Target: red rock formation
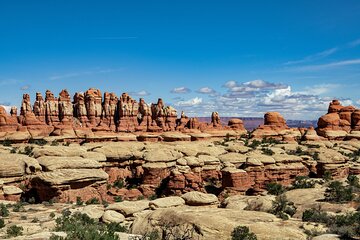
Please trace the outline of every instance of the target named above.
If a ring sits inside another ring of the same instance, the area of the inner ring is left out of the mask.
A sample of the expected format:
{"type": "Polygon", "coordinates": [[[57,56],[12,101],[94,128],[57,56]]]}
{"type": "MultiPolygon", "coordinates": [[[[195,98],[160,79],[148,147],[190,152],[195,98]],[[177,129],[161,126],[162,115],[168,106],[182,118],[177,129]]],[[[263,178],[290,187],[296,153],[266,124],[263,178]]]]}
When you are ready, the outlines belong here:
{"type": "Polygon", "coordinates": [[[228,123],[228,125],[231,129],[236,130],[246,130],[244,126],[243,121],[240,119],[234,118],[236,119],[230,119],[228,123]]]}
{"type": "Polygon", "coordinates": [[[90,88],[90,89],[86,91],[84,96],[86,109],[88,118],[91,125],[95,127],[96,126],[100,123],[102,111],[102,96],[100,90],[94,88],[90,88]]]}
{"type": "Polygon", "coordinates": [[[138,125],[137,117],[139,109],[139,106],[136,100],[132,99],[127,93],[123,93],[120,98],[119,101],[118,107],[119,111],[119,116],[118,131],[123,132],[131,132],[135,131],[135,130],[138,125]]]}
{"type": "Polygon", "coordinates": [[[39,92],[37,92],[36,95],[36,101],[34,102],[33,111],[36,117],[39,121],[44,122],[47,120],[45,119],[46,113],[46,109],[45,102],[41,93],[39,92]]]}
{"type": "Polygon", "coordinates": [[[345,106],[347,107],[342,106],[338,100],[334,100],[329,104],[328,113],[320,117],[318,121],[318,128],[316,129],[318,134],[329,139],[336,139],[340,140],[345,139],[349,134],[349,138],[356,137],[356,134],[350,134],[354,131],[359,131],[359,110],[352,106],[345,106]]]}
{"type": "MultiPolygon", "coordinates": [[[[264,125],[261,125],[252,132],[252,136],[259,139],[264,138],[273,138],[281,140],[283,140],[285,136],[289,134],[288,130],[290,130],[290,128],[286,125],[286,121],[285,120],[281,114],[277,112],[267,112],[264,116],[264,125]]],[[[300,133],[298,130],[298,135],[300,135],[300,133]]],[[[293,140],[293,137],[289,138],[293,140]]],[[[289,137],[288,135],[287,138],[289,137]]]]}
{"type": "Polygon", "coordinates": [[[46,123],[49,125],[55,125],[59,123],[60,122],[59,117],[59,112],[58,99],[54,97],[53,93],[49,90],[47,90],[46,93],[45,101],[45,105],[46,123]]]}
{"type": "Polygon", "coordinates": [[[5,108],[1,106],[0,107],[0,135],[9,132],[13,132],[17,130],[19,124],[16,122],[14,122],[13,118],[7,114],[5,108]]]}

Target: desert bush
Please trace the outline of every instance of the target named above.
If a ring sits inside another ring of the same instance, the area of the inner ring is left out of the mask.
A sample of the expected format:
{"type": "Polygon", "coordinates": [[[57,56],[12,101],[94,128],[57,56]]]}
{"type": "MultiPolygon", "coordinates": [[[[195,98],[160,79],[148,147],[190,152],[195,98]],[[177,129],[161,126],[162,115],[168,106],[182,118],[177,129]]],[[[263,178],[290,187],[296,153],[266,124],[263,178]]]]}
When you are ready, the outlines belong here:
{"type": "Polygon", "coordinates": [[[82,213],[77,212],[72,215],[67,214],[63,214],[62,217],[56,219],[56,224],[55,231],[67,232],[67,238],[51,237],[52,240],[58,239],[69,240],[81,240],[85,239],[94,240],[119,240],[119,237],[114,232],[125,232],[128,230],[118,223],[105,224],[97,221],[82,213]]]}
{"type": "Polygon", "coordinates": [[[355,175],[348,175],[347,180],[347,184],[348,182],[349,186],[356,188],[360,188],[359,178],[355,175]]]}
{"type": "Polygon", "coordinates": [[[85,202],[86,205],[95,204],[100,204],[100,203],[99,199],[98,199],[94,197],[85,202]]]}
{"type": "Polygon", "coordinates": [[[262,150],[263,154],[268,155],[270,156],[275,154],[274,151],[269,148],[262,148],[262,150]]]}
{"type": "Polygon", "coordinates": [[[4,227],[5,227],[5,223],[4,219],[0,218],[0,229],[4,227]]]}
{"type": "Polygon", "coordinates": [[[235,227],[231,234],[232,240],[257,240],[257,238],[255,234],[251,232],[250,231],[248,227],[244,226],[238,226],[236,227],[235,227]]]}
{"type": "Polygon", "coordinates": [[[82,200],[80,196],[77,196],[76,199],[76,205],[78,206],[82,206],[84,202],[82,200]]]}
{"type": "Polygon", "coordinates": [[[337,181],[332,181],[334,182],[331,182],[326,190],[325,195],[325,200],[331,202],[337,202],[339,203],[352,201],[354,199],[353,188],[350,186],[343,186],[343,184],[341,182],[337,181]]]}
{"type": "Polygon", "coordinates": [[[295,177],[295,180],[292,185],[292,189],[299,189],[310,188],[314,188],[316,182],[313,180],[312,180],[307,176],[299,176],[295,177]]]}
{"type": "Polygon", "coordinates": [[[115,202],[122,202],[123,200],[121,196],[114,196],[113,198],[115,202]]]}
{"type": "Polygon", "coordinates": [[[332,180],[332,175],[330,171],[325,171],[322,178],[327,182],[332,180]]]}
{"type": "Polygon", "coordinates": [[[318,152],[314,152],[312,156],[315,161],[318,161],[319,159],[319,153],[318,152]]]}
{"type": "Polygon", "coordinates": [[[33,148],[35,147],[32,146],[25,146],[24,150],[22,151],[17,152],[20,154],[29,155],[27,156],[32,156],[33,152],[33,148]]]}
{"type": "Polygon", "coordinates": [[[36,139],[30,138],[28,141],[29,144],[33,144],[37,145],[42,146],[46,145],[48,142],[46,140],[42,139],[36,139]]]}
{"type": "Polygon", "coordinates": [[[7,231],[7,236],[8,238],[20,236],[24,233],[21,232],[23,231],[23,227],[15,225],[11,225],[13,226],[8,227],[6,233],[7,231]]]}
{"type": "Polygon", "coordinates": [[[247,146],[253,148],[254,149],[258,147],[261,143],[261,142],[255,139],[256,140],[254,140],[247,146]]]}
{"type": "Polygon", "coordinates": [[[118,178],[114,181],[113,186],[114,187],[120,189],[124,187],[125,185],[124,180],[120,178],[118,178]]]}
{"type": "Polygon", "coordinates": [[[9,216],[9,211],[6,205],[2,203],[0,205],[0,216],[5,217],[9,216]]]}
{"type": "Polygon", "coordinates": [[[56,140],[53,140],[50,145],[53,146],[58,146],[59,144],[60,143],[56,140]]]}
{"type": "Polygon", "coordinates": [[[12,145],[14,143],[12,141],[6,138],[6,139],[3,140],[2,143],[3,146],[8,146],[8,147],[12,145]]]}
{"type": "Polygon", "coordinates": [[[321,208],[316,209],[314,208],[312,209],[308,209],[304,211],[302,217],[302,221],[307,222],[325,223],[329,223],[331,221],[331,217],[325,212],[321,210],[321,208]]]}
{"type": "Polygon", "coordinates": [[[289,216],[293,216],[296,212],[296,207],[295,207],[293,202],[288,201],[285,195],[283,194],[276,197],[275,201],[273,201],[272,209],[270,210],[270,214],[271,213],[284,220],[290,219],[289,218],[289,216]]]}
{"type": "Polygon", "coordinates": [[[275,195],[279,195],[285,192],[286,191],[285,187],[280,184],[279,184],[275,182],[271,182],[271,183],[266,184],[266,190],[267,190],[269,194],[275,195]]]}
{"type": "Polygon", "coordinates": [[[280,141],[271,137],[270,138],[266,138],[266,137],[262,139],[261,144],[279,144],[284,143],[280,141]]]}
{"type": "Polygon", "coordinates": [[[25,210],[22,202],[18,202],[14,204],[13,207],[13,211],[16,212],[21,212],[25,210]]]}

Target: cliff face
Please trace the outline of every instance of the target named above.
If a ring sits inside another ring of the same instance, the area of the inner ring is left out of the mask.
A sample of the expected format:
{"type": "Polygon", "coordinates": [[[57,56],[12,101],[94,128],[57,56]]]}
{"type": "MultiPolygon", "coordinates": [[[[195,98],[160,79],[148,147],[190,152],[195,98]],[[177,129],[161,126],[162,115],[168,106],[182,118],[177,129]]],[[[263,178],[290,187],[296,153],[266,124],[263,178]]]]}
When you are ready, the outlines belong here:
{"type": "Polygon", "coordinates": [[[49,89],[45,92],[45,100],[40,92],[36,93],[36,99],[32,105],[29,94],[24,93],[19,116],[17,116],[17,108],[13,107],[9,116],[6,112],[4,108],[0,106],[0,139],[6,138],[15,141],[25,140],[31,138],[39,138],[51,136],[56,136],[70,138],[90,138],[102,136],[114,136],[113,133],[124,132],[147,132],[158,133],[170,131],[196,132],[214,130],[234,130],[242,132],[246,132],[241,119],[234,120],[230,122],[229,126],[222,126],[218,112],[212,112],[211,124],[199,122],[197,118],[188,118],[184,113],[178,118],[176,109],[170,106],[166,106],[161,98],[154,104],[149,105],[141,98],[138,102],[126,93],[124,93],[118,98],[115,93],[111,93],[105,92],[103,96],[98,89],[91,88],[83,93],[75,93],[72,102],[70,95],[67,90],[62,90],[57,98],[49,89]]]}

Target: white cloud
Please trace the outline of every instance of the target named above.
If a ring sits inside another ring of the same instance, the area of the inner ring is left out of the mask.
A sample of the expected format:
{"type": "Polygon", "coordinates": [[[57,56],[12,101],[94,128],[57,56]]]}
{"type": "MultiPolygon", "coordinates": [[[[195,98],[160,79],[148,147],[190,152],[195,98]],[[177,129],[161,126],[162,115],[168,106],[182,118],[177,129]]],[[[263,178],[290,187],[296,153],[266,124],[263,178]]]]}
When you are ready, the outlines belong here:
{"type": "MultiPolygon", "coordinates": [[[[209,99],[205,98],[200,101],[197,98],[185,101],[185,100],[180,101],[176,104],[179,111],[184,111],[189,116],[210,116],[211,112],[218,111],[220,116],[239,117],[263,117],[264,113],[271,111],[275,111],[279,112],[287,119],[298,119],[315,120],[327,112],[328,106],[333,97],[322,96],[342,86],[338,84],[318,84],[313,86],[309,86],[300,91],[293,91],[291,86],[278,83],[272,83],[261,80],[248,81],[250,82],[241,83],[234,81],[226,82],[223,86],[227,88],[227,93],[219,94],[209,99]]],[[[340,99],[341,103],[345,105],[351,104],[350,99],[340,99]]]]}
{"type": "Polygon", "coordinates": [[[320,85],[316,85],[309,87],[305,87],[305,91],[300,93],[306,94],[321,95],[329,92],[342,86],[339,84],[318,84],[320,85]]]}
{"type": "Polygon", "coordinates": [[[140,90],[142,91],[134,92],[130,92],[129,95],[138,96],[147,96],[151,94],[145,90],[140,90]]]}
{"type": "Polygon", "coordinates": [[[207,87],[203,87],[198,90],[197,91],[198,93],[207,94],[211,94],[215,92],[215,90],[211,88],[207,87]]]}
{"type": "Polygon", "coordinates": [[[203,102],[202,98],[196,97],[185,101],[179,101],[176,103],[175,104],[176,106],[183,107],[195,106],[201,104],[203,102]]]}
{"type": "Polygon", "coordinates": [[[173,93],[182,94],[191,92],[191,90],[189,88],[185,87],[178,87],[173,89],[172,88],[171,93],[173,93]]]}
{"type": "Polygon", "coordinates": [[[0,104],[0,106],[4,107],[7,113],[9,114],[11,109],[11,106],[7,105],[0,104]]]}
{"type": "Polygon", "coordinates": [[[20,90],[28,90],[30,87],[30,85],[25,85],[21,87],[20,90]]]}

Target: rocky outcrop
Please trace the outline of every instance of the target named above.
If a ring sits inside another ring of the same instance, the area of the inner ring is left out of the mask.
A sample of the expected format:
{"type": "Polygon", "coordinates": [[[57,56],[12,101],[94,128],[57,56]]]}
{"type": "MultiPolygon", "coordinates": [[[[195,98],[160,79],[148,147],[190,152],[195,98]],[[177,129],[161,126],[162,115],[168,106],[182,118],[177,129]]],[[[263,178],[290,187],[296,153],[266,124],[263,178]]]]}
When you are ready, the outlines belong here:
{"type": "Polygon", "coordinates": [[[360,114],[360,110],[359,110],[352,106],[342,106],[338,100],[334,100],[329,104],[328,113],[320,117],[318,121],[318,125],[317,132],[320,136],[333,140],[356,139],[360,139],[359,131],[360,127],[360,123],[359,118],[360,114]]]}
{"type": "Polygon", "coordinates": [[[285,120],[281,114],[277,112],[267,112],[264,116],[264,124],[255,129],[252,133],[252,137],[258,139],[270,138],[282,141],[294,141],[300,139],[302,135],[299,129],[291,128],[288,127],[285,120]]]}
{"type": "MultiPolygon", "coordinates": [[[[69,92],[65,89],[60,92],[58,98],[49,90],[46,91],[44,99],[41,93],[37,92],[35,101],[33,105],[31,104],[30,95],[24,93],[20,111],[20,116],[17,116],[16,107],[12,108],[11,115],[7,115],[3,106],[0,110],[0,141],[6,139],[24,142],[31,138],[44,138],[50,136],[57,136],[59,140],[69,140],[84,139],[87,141],[104,141],[108,140],[121,141],[125,139],[119,133],[139,132],[133,137],[136,138],[146,132],[150,132],[155,133],[180,131],[186,133],[197,133],[208,130],[213,131],[227,131],[231,129],[236,130],[240,136],[245,130],[241,119],[234,119],[229,122],[229,127],[222,126],[218,112],[213,112],[211,118],[211,123],[199,122],[197,118],[187,118],[183,112],[179,118],[178,118],[176,109],[171,106],[166,106],[160,97],[156,104],[148,105],[142,97],[138,102],[126,93],[124,93],[118,98],[115,93],[111,93],[105,92],[103,97],[99,89],[91,88],[84,93],[80,92],[75,93],[72,103],[69,92]]],[[[141,137],[138,139],[153,140],[162,140],[162,138],[141,137]]]]}

